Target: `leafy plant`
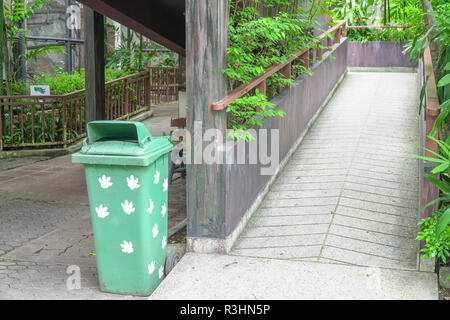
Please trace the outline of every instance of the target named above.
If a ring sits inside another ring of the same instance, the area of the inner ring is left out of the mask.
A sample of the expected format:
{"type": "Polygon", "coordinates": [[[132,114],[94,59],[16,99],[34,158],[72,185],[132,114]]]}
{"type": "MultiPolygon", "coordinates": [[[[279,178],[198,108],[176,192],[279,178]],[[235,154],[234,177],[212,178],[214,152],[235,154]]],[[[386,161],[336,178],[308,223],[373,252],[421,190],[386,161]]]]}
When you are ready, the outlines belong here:
{"type": "MultiPolygon", "coordinates": [[[[431,42],[438,42],[440,46],[438,61],[434,61],[434,66],[435,70],[440,70],[437,75],[441,76],[437,80],[438,93],[442,93],[439,98],[440,102],[440,114],[430,135],[434,136],[441,126],[448,118],[450,114],[450,94],[446,95],[443,90],[439,90],[439,88],[450,87],[450,77],[448,73],[450,70],[450,55],[449,51],[450,39],[450,3],[443,3],[438,6],[434,13],[435,18],[437,23],[424,33],[418,34],[408,44],[404,52],[410,51],[410,61],[414,62],[423,57],[425,51],[431,42]]],[[[427,83],[430,75],[427,75],[425,82],[420,93],[420,102],[419,109],[421,111],[427,83]]],[[[427,14],[431,13],[423,13],[427,14]]]]}
{"type": "MultiPolygon", "coordinates": [[[[247,83],[252,79],[263,74],[267,68],[273,65],[286,62],[296,51],[313,47],[318,45],[311,32],[313,24],[311,16],[312,9],[306,10],[295,1],[277,0],[250,0],[243,2],[230,1],[229,42],[227,67],[223,71],[229,81],[230,91],[243,83],[247,83]],[[269,9],[275,13],[271,16],[263,16],[262,12],[269,9]]],[[[287,79],[279,72],[272,75],[266,81],[268,96],[257,91],[234,101],[226,110],[228,114],[229,136],[235,139],[244,139],[248,140],[253,138],[247,130],[255,125],[262,126],[264,118],[271,117],[283,116],[286,114],[281,110],[275,110],[274,105],[268,102],[269,98],[277,94],[287,85],[295,85],[293,77],[305,68],[297,67],[292,77],[287,79]]],[[[311,8],[314,8],[315,4],[311,2],[311,8]]]]}
{"type": "Polygon", "coordinates": [[[419,222],[421,229],[419,233],[418,240],[425,240],[425,247],[421,251],[425,253],[424,257],[440,257],[445,264],[450,254],[450,202],[450,145],[431,136],[427,137],[437,143],[442,154],[433,151],[426,148],[424,148],[437,158],[415,155],[414,157],[427,161],[433,162],[439,165],[432,170],[432,174],[441,173],[442,180],[431,175],[425,174],[425,178],[440,190],[440,197],[431,201],[422,208],[421,211],[438,202],[440,207],[437,211],[433,212],[433,216],[424,219],[419,222]]]}
{"type": "Polygon", "coordinates": [[[27,31],[23,28],[24,22],[28,19],[45,4],[51,2],[51,0],[36,0],[32,2],[25,0],[9,0],[4,2],[4,8],[3,12],[4,18],[4,28],[3,32],[6,37],[2,50],[5,62],[6,86],[7,96],[12,94],[11,82],[17,81],[17,73],[21,70],[16,61],[22,59],[27,60],[31,58],[36,60],[38,56],[46,55],[52,52],[59,53],[65,53],[65,49],[62,47],[50,45],[34,49],[28,49],[26,53],[14,57],[13,48],[22,42],[26,47],[26,35],[27,31]],[[16,67],[14,70],[10,67],[16,62],[16,67]]]}
{"type": "Polygon", "coordinates": [[[425,241],[425,247],[420,251],[424,253],[423,259],[437,257],[441,259],[444,264],[448,263],[447,262],[447,258],[450,257],[450,233],[449,229],[445,230],[438,234],[436,230],[440,220],[443,216],[444,210],[442,208],[437,211],[433,212],[432,216],[421,220],[419,223],[420,229],[417,239],[425,241]]]}
{"type": "Polygon", "coordinates": [[[143,50],[142,52],[143,42],[140,38],[139,44],[134,38],[134,33],[130,30],[128,34],[126,35],[118,30],[116,27],[112,26],[116,32],[120,32],[121,42],[120,46],[117,48],[113,48],[110,54],[108,54],[107,60],[106,67],[110,69],[120,69],[126,71],[143,71],[156,54],[155,50],[151,51],[148,55],[144,55],[143,50]]]}
{"type": "MultiPolygon", "coordinates": [[[[60,95],[70,93],[75,91],[85,89],[85,69],[83,68],[70,74],[66,72],[61,68],[55,67],[55,75],[51,75],[44,73],[34,76],[32,83],[35,85],[49,85],[51,94],[60,95]]],[[[105,80],[106,82],[117,79],[123,77],[132,73],[132,70],[125,70],[114,68],[105,68],[105,80]]]]}

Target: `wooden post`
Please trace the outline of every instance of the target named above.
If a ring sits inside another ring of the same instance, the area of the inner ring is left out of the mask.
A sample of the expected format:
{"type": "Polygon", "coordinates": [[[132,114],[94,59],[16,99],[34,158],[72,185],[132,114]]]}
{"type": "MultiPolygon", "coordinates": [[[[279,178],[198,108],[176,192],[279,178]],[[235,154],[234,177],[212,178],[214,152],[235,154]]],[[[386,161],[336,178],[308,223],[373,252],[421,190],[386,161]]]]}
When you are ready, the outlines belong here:
{"type": "Polygon", "coordinates": [[[3,99],[0,99],[0,153],[3,149],[3,99]]]}
{"type": "MultiPolygon", "coordinates": [[[[333,41],[333,39],[332,39],[328,37],[327,36],[327,41],[328,51],[332,51],[333,41]]],[[[331,35],[334,37],[335,37],[335,35],[331,35]]]]}
{"type": "Polygon", "coordinates": [[[85,66],[86,70],[85,74],[86,92],[86,121],[103,120],[106,118],[105,105],[105,82],[104,67],[105,63],[104,58],[104,51],[105,47],[104,42],[104,20],[103,16],[86,6],[85,7],[85,66]]]}
{"type": "Polygon", "coordinates": [[[67,145],[67,117],[66,102],[66,98],[64,97],[63,96],[61,104],[62,106],[62,110],[63,128],[63,143],[64,149],[67,145]]]}
{"type": "MultiPolygon", "coordinates": [[[[259,92],[266,95],[267,88],[266,86],[266,82],[265,80],[263,81],[255,88],[259,90],[259,92]]],[[[262,110],[263,109],[258,106],[257,106],[256,110],[257,112],[261,112],[262,110]]]]}
{"type": "MultiPolygon", "coordinates": [[[[3,0],[0,0],[0,52],[3,54],[0,54],[0,74],[1,82],[0,91],[0,95],[4,95],[3,88],[3,67],[4,51],[3,53],[4,45],[4,21],[3,0]]],[[[0,118],[0,122],[4,119],[0,118]]],[[[1,145],[1,140],[0,142],[0,147],[1,145]]]]}
{"type": "Polygon", "coordinates": [[[126,115],[128,120],[129,116],[130,110],[130,105],[129,92],[128,83],[127,79],[124,79],[124,84],[123,82],[124,88],[124,114],[120,115],[122,116],[126,115]]]}
{"type": "MultiPolygon", "coordinates": [[[[190,136],[190,141],[187,146],[187,156],[191,164],[187,164],[187,247],[189,251],[216,252],[223,252],[224,248],[220,243],[226,236],[227,231],[226,222],[226,196],[227,192],[226,183],[226,166],[222,164],[207,164],[202,154],[206,146],[210,147],[211,140],[203,142],[204,132],[209,129],[215,129],[220,130],[221,139],[225,139],[227,126],[226,111],[212,111],[212,102],[222,100],[227,94],[227,84],[226,79],[222,72],[226,65],[226,52],[228,40],[228,0],[186,0],[186,81],[187,103],[187,130],[190,136]]],[[[224,155],[219,153],[220,160],[224,161],[224,155]]]]}
{"type": "MultiPolygon", "coordinates": [[[[310,53],[309,48],[302,56],[303,61],[302,65],[307,69],[311,68],[310,67],[310,53]]],[[[322,56],[321,57],[322,59],[322,56]]]]}
{"type": "MultiPolygon", "coordinates": [[[[3,0],[0,0],[0,52],[3,54],[0,54],[0,76],[1,82],[0,91],[0,95],[4,95],[3,88],[3,60],[4,54],[3,50],[4,46],[4,21],[3,4],[3,0]]],[[[4,118],[2,100],[0,100],[0,151],[4,150],[3,149],[3,124],[4,118]]]]}
{"type": "Polygon", "coordinates": [[[180,55],[179,58],[179,64],[178,75],[177,73],[178,80],[177,99],[179,104],[178,113],[178,117],[181,118],[186,118],[186,63],[186,57],[180,55]]]}
{"type": "MultiPolygon", "coordinates": [[[[286,79],[290,79],[291,77],[291,63],[289,63],[281,70],[283,75],[286,79]]],[[[288,85],[284,87],[284,90],[290,90],[290,85],[288,85]]]]}
{"type": "Polygon", "coordinates": [[[151,76],[151,72],[149,68],[146,68],[146,73],[144,80],[144,104],[145,106],[150,108],[150,103],[151,105],[150,98],[150,90],[151,76]]]}
{"type": "Polygon", "coordinates": [[[316,51],[316,59],[318,60],[322,60],[323,56],[323,50],[320,46],[320,48],[317,48],[316,51]]]}

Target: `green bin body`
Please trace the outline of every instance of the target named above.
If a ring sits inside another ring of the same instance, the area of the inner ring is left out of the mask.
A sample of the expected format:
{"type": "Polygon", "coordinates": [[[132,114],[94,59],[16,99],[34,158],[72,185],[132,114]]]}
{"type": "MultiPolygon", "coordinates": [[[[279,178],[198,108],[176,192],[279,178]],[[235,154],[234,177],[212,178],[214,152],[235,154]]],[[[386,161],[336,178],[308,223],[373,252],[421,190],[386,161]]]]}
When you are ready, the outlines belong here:
{"type": "Polygon", "coordinates": [[[102,291],[116,293],[147,296],[151,294],[164,278],[164,268],[167,254],[168,188],[168,154],[173,148],[167,137],[153,138],[142,123],[127,121],[94,121],[87,124],[88,137],[84,140],[82,150],[72,156],[72,162],[84,164],[94,237],[99,284],[102,291]]]}

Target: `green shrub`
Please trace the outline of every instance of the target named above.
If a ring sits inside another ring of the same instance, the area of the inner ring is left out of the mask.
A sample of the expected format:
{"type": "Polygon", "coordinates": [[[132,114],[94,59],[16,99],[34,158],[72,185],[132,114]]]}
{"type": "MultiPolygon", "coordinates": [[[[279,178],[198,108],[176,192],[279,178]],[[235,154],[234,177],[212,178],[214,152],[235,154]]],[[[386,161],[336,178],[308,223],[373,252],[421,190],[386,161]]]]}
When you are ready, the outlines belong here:
{"type": "MultiPolygon", "coordinates": [[[[317,45],[311,33],[312,23],[310,12],[302,8],[298,3],[281,0],[250,0],[247,5],[230,2],[229,39],[229,46],[227,52],[227,66],[222,72],[227,76],[230,91],[243,83],[247,83],[252,79],[265,73],[266,69],[273,65],[286,62],[296,51],[317,45]],[[272,16],[266,17],[261,13],[269,9],[276,12],[272,16]]],[[[286,80],[280,71],[272,75],[267,80],[267,95],[257,92],[251,92],[241,98],[234,101],[227,107],[229,136],[235,139],[244,139],[248,140],[253,138],[248,129],[256,125],[261,127],[264,121],[256,118],[260,116],[265,117],[281,117],[285,115],[284,111],[274,109],[274,105],[266,102],[276,95],[286,86],[295,84],[293,79],[301,69],[297,67],[292,74],[292,78],[286,80]]]]}
{"type": "MultiPolygon", "coordinates": [[[[55,75],[42,74],[34,76],[32,81],[33,85],[50,85],[50,91],[52,95],[61,95],[80,90],[85,88],[85,70],[75,71],[71,74],[64,71],[60,68],[55,69],[55,75]]],[[[130,71],[126,71],[119,69],[107,68],[109,69],[105,69],[105,81],[107,82],[127,75],[131,73],[130,71]]]]}
{"type": "Polygon", "coordinates": [[[445,206],[437,211],[433,212],[432,216],[424,219],[419,222],[419,225],[421,228],[417,238],[419,240],[425,240],[425,247],[420,251],[424,253],[423,258],[432,258],[437,257],[441,259],[444,264],[448,263],[447,262],[447,258],[450,257],[450,228],[446,228],[443,232],[438,235],[436,232],[437,225],[443,214],[447,208],[445,206]]]}

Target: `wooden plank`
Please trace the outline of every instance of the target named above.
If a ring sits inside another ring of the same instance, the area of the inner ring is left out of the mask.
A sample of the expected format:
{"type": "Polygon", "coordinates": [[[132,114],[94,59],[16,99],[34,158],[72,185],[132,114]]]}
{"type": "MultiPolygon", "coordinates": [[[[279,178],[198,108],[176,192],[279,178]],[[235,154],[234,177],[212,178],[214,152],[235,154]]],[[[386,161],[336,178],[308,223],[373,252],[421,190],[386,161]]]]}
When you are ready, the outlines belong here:
{"type": "Polygon", "coordinates": [[[105,81],[104,68],[105,64],[104,55],[104,20],[103,16],[89,8],[85,6],[85,66],[86,70],[85,74],[86,92],[86,121],[102,120],[106,119],[105,104],[105,81]]]}
{"type": "MultiPolygon", "coordinates": [[[[189,108],[187,115],[187,129],[191,137],[191,143],[188,142],[187,155],[191,161],[200,160],[196,163],[187,165],[187,197],[187,237],[192,239],[197,238],[219,238],[223,239],[226,235],[226,166],[218,164],[206,164],[203,160],[201,151],[211,141],[203,142],[202,137],[206,130],[213,128],[220,130],[223,139],[225,138],[227,126],[226,111],[212,112],[212,102],[220,100],[227,95],[227,84],[226,79],[222,72],[226,65],[226,55],[228,32],[228,0],[186,0],[186,22],[187,34],[186,77],[187,104],[189,108]]],[[[223,154],[219,157],[223,160],[223,154]]]]}

